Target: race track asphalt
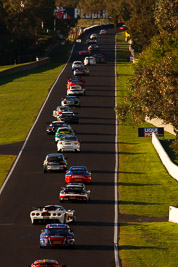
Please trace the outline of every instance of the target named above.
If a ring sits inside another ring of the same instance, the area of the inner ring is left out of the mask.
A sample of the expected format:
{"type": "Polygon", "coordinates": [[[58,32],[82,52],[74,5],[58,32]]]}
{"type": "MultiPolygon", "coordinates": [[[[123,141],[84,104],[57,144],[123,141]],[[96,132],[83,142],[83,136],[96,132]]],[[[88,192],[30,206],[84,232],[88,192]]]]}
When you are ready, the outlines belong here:
{"type": "Polygon", "coordinates": [[[111,267],[115,266],[114,255],[114,180],[115,158],[115,69],[114,65],[115,51],[115,33],[113,29],[108,29],[107,34],[98,36],[98,40],[101,50],[106,56],[107,60],[107,64],[97,64],[97,66],[90,66],[90,75],[86,78],[86,96],[80,96],[81,107],[75,109],[79,117],[79,124],[71,126],[76,132],[77,137],[81,140],[81,153],[63,153],[68,159],[68,166],[83,165],[87,166],[92,173],[92,184],[88,187],[91,191],[91,200],[88,204],[82,203],[67,203],[61,204],[67,209],[75,209],[77,217],[77,222],[70,224],[73,230],[76,238],[76,248],[72,250],[60,248],[54,249],[40,249],[39,242],[40,231],[45,227],[42,225],[32,225],[30,219],[29,214],[32,208],[49,204],[60,204],[58,197],[60,189],[64,184],[64,173],[52,173],[44,174],[42,166],[46,154],[56,152],[56,146],[53,135],[48,136],[45,131],[46,125],[53,120],[52,111],[60,104],[61,98],[66,95],[66,82],[68,77],[72,75],[71,66],[71,62],[80,59],[78,51],[87,45],[80,43],[76,43],[74,51],[69,63],[60,77],[42,111],[13,172],[0,197],[0,227],[1,231],[0,246],[0,266],[7,267],[23,267],[27,264],[31,264],[34,260],[46,258],[51,259],[55,259],[69,267],[111,267]]]}

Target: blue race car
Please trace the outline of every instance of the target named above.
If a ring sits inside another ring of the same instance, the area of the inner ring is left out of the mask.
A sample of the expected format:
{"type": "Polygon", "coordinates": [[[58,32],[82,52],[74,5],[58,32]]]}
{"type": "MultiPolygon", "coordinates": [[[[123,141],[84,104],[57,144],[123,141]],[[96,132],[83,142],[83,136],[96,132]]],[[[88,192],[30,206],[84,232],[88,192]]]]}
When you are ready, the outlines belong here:
{"type": "Polygon", "coordinates": [[[65,180],[66,183],[72,183],[76,182],[85,183],[91,183],[91,172],[90,170],[89,172],[85,166],[74,166],[70,167],[69,171],[66,171],[65,180]]]}
{"type": "Polygon", "coordinates": [[[47,224],[45,229],[41,231],[40,238],[40,248],[51,247],[73,247],[74,249],[75,245],[75,237],[70,228],[69,225],[65,224],[47,224]]]}

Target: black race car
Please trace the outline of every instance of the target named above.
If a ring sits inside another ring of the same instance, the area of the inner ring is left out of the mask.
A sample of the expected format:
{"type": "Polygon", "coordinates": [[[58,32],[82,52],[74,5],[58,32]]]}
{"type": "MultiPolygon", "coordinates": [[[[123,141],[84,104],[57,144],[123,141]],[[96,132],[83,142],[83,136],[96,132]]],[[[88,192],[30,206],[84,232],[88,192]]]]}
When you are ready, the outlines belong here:
{"type": "Polygon", "coordinates": [[[106,63],[106,60],[104,55],[100,53],[97,53],[93,55],[95,57],[96,61],[96,63],[106,63]]]}
{"type": "Polygon", "coordinates": [[[58,128],[63,127],[67,127],[67,123],[66,125],[65,121],[51,121],[53,122],[49,124],[46,128],[47,135],[48,134],[55,134],[55,132],[56,132],[58,128]]]}
{"type": "Polygon", "coordinates": [[[58,115],[57,119],[61,122],[62,121],[66,123],[72,124],[74,123],[78,123],[78,119],[77,115],[72,112],[63,112],[59,115],[58,115]]]}
{"type": "Polygon", "coordinates": [[[65,172],[67,169],[67,162],[63,155],[64,154],[54,153],[52,154],[48,154],[45,158],[44,162],[43,163],[43,169],[44,173],[46,173],[50,171],[61,171],[65,172]]]}

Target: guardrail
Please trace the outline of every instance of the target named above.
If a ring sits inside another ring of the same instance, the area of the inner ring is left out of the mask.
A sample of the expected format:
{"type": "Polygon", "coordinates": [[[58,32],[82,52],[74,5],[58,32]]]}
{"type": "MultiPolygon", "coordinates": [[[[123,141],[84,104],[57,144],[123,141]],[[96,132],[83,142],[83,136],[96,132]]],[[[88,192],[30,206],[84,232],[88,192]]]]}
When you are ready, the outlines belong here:
{"type": "Polygon", "coordinates": [[[169,222],[178,223],[178,208],[177,207],[169,206],[169,222]]]}
{"type": "Polygon", "coordinates": [[[38,59],[37,57],[37,61],[27,64],[19,66],[16,66],[13,68],[8,69],[0,72],[0,77],[3,77],[14,74],[24,71],[34,69],[41,66],[46,64],[50,62],[50,58],[49,57],[45,57],[45,58],[38,59]]]}
{"type": "Polygon", "coordinates": [[[178,181],[178,166],[172,162],[162,146],[159,140],[155,134],[156,133],[152,133],[152,143],[154,146],[163,164],[167,170],[170,175],[175,179],[178,181]]]}

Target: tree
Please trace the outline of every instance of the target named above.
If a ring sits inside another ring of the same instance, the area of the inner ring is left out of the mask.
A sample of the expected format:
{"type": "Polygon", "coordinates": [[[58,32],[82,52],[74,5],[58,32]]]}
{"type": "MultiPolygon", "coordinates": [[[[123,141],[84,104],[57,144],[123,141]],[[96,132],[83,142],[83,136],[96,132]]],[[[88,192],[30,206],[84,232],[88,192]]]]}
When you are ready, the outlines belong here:
{"type": "Polygon", "coordinates": [[[131,79],[129,85],[129,92],[126,97],[123,104],[119,105],[117,108],[118,117],[120,120],[124,120],[130,116],[137,122],[143,122],[146,116],[150,118],[160,118],[166,123],[171,123],[177,134],[178,126],[178,122],[177,118],[178,112],[178,107],[177,103],[178,95],[177,85],[178,81],[178,63],[177,42],[177,38],[170,36],[164,37],[158,36],[153,38],[151,44],[141,55],[136,63],[134,76],[131,79]]]}
{"type": "Polygon", "coordinates": [[[122,0],[121,4],[121,8],[120,10],[122,19],[126,23],[129,32],[133,41],[133,46],[135,50],[141,52],[146,46],[150,44],[150,41],[153,36],[158,32],[157,26],[155,24],[154,12],[155,6],[155,1],[157,0],[146,0],[148,1],[142,0],[122,0]]]}
{"type": "Polygon", "coordinates": [[[178,4],[178,0],[157,0],[154,14],[155,18],[156,24],[158,27],[160,34],[166,33],[167,34],[174,34],[175,31],[177,31],[177,18],[178,4]]]}

